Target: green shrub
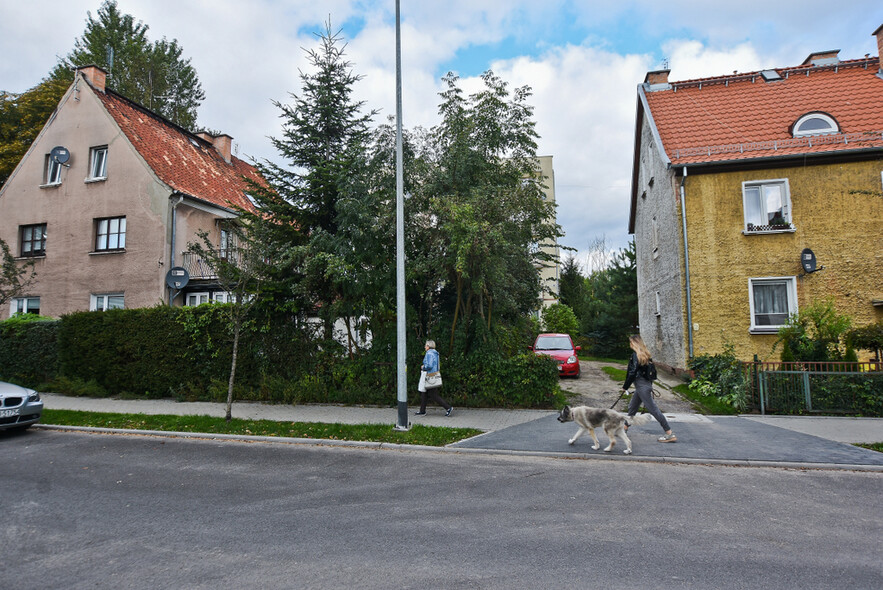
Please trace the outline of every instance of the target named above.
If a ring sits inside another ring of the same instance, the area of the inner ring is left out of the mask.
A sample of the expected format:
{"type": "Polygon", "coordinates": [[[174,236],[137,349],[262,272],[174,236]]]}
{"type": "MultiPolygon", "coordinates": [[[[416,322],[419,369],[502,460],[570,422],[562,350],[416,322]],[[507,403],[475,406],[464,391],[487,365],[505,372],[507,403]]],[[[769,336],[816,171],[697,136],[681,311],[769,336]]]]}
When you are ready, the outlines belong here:
{"type": "Polygon", "coordinates": [[[0,379],[36,388],[54,378],[58,370],[58,341],[59,321],[30,314],[18,314],[0,323],[0,379]]]}
{"type": "Polygon", "coordinates": [[[544,308],[542,312],[543,322],[544,328],[546,332],[568,334],[574,339],[579,333],[579,321],[572,309],[568,306],[560,303],[556,303],[544,308]]]}
{"type": "Polygon", "coordinates": [[[737,410],[744,410],[748,405],[748,381],[743,364],[735,357],[733,344],[726,344],[724,352],[714,355],[702,355],[695,357],[690,361],[689,366],[695,373],[695,377],[689,384],[689,389],[701,398],[714,397],[737,410]]]}

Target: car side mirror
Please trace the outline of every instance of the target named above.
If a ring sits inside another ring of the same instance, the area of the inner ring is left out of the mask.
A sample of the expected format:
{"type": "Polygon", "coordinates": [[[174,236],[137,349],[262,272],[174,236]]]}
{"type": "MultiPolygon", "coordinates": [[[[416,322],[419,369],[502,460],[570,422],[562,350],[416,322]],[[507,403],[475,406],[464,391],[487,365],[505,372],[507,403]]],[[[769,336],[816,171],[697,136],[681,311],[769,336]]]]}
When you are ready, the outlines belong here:
{"type": "Polygon", "coordinates": [[[581,346],[575,346],[575,350],[578,351],[582,350],[581,349],[581,346]]]}
{"type": "Polygon", "coordinates": [[[534,349],[535,348],[531,345],[526,348],[530,351],[533,351],[534,349]]]}

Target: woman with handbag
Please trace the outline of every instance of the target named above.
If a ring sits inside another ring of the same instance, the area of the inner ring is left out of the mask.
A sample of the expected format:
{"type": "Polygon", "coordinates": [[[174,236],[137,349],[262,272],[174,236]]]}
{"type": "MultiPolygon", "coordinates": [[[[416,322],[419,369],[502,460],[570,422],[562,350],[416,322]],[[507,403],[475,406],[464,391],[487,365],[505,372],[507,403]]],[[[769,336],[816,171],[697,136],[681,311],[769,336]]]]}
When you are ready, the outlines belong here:
{"type": "Polygon", "coordinates": [[[440,369],[439,353],[436,351],[434,340],[427,340],[425,344],[425,349],[426,353],[422,363],[420,380],[418,386],[418,390],[421,394],[421,406],[419,411],[414,414],[420,416],[426,414],[427,394],[433,401],[446,409],[445,417],[450,416],[454,408],[439,396],[438,391],[441,387],[442,383],[440,369]]]}

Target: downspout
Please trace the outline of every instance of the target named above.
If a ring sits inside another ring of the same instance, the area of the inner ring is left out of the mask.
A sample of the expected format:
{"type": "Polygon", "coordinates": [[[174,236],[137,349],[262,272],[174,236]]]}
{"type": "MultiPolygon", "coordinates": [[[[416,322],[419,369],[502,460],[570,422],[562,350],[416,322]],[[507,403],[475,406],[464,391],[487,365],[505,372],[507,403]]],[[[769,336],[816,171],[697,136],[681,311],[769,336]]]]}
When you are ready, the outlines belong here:
{"type": "Polygon", "coordinates": [[[693,330],[692,313],[691,296],[690,275],[689,252],[687,234],[686,209],[685,206],[685,182],[687,175],[687,167],[683,166],[683,173],[680,185],[680,192],[683,232],[685,268],[686,294],[687,317],[688,323],[688,347],[689,357],[692,359],[694,355],[693,344],[693,330]]]}
{"type": "MultiPolygon", "coordinates": [[[[176,235],[176,208],[183,200],[183,195],[173,193],[170,198],[171,201],[176,195],[178,200],[172,202],[171,216],[170,265],[170,269],[175,267],[176,235]]],[[[172,289],[170,286],[168,289],[169,304],[170,308],[173,304],[172,293],[172,289]]]]}

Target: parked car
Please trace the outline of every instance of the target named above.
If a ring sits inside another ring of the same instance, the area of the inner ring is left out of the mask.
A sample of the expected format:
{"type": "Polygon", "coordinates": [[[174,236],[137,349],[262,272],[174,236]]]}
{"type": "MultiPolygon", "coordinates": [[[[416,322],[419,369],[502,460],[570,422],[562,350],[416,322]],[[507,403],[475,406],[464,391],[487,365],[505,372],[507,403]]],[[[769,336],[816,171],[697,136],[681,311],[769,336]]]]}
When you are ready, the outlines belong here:
{"type": "Polygon", "coordinates": [[[39,393],[31,389],[0,381],[0,430],[13,429],[26,429],[40,420],[44,405],[40,398],[39,393]]]}
{"type": "Polygon", "coordinates": [[[538,355],[546,355],[552,357],[557,361],[559,369],[559,376],[572,376],[578,378],[580,375],[580,366],[577,352],[582,348],[574,345],[571,337],[567,334],[561,334],[545,333],[539,335],[531,349],[538,355]]]}

